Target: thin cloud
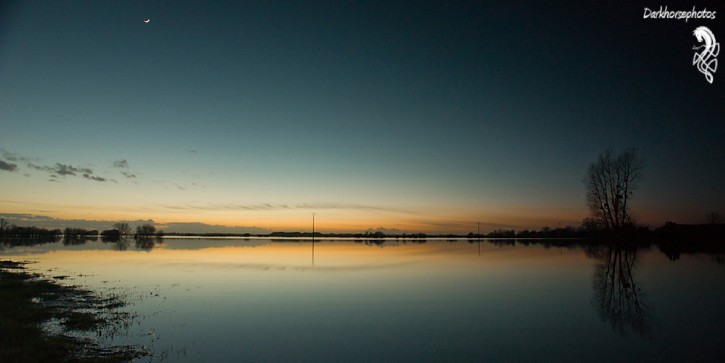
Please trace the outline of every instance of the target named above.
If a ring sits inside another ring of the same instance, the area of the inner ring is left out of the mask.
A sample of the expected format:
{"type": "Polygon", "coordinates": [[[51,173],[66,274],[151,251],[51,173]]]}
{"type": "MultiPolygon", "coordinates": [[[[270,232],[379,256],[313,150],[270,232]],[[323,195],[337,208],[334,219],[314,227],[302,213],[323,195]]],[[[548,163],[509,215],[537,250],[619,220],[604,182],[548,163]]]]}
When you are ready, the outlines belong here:
{"type": "Polygon", "coordinates": [[[97,175],[89,168],[81,168],[75,167],[71,165],[57,163],[53,166],[38,166],[33,164],[33,168],[37,170],[41,170],[46,171],[50,173],[50,177],[56,179],[60,176],[64,177],[69,176],[79,176],[89,180],[100,182],[107,182],[108,179],[97,175]]]}
{"type": "Polygon", "coordinates": [[[250,204],[194,204],[191,203],[183,205],[166,205],[165,208],[177,210],[237,210],[260,211],[289,210],[359,210],[385,212],[414,213],[410,211],[402,209],[379,206],[364,205],[345,203],[319,203],[279,204],[272,203],[250,204]]]}
{"type": "Polygon", "coordinates": [[[123,159],[122,160],[118,160],[113,162],[113,167],[118,168],[129,168],[129,165],[127,160],[123,159]]]}
{"type": "Polygon", "coordinates": [[[17,171],[17,165],[12,163],[7,162],[2,160],[0,160],[0,170],[9,171],[9,172],[13,172],[17,171]]]}
{"type": "Polygon", "coordinates": [[[71,175],[73,176],[78,175],[75,173],[82,172],[85,174],[92,174],[92,171],[89,169],[84,169],[82,170],[71,165],[67,165],[59,163],[55,163],[57,164],[52,168],[51,169],[57,174],[63,176],[71,175]]]}
{"type": "MultiPolygon", "coordinates": [[[[0,152],[6,160],[17,162],[23,162],[30,169],[48,173],[48,181],[55,182],[61,177],[75,176],[102,183],[115,180],[106,178],[96,174],[92,169],[74,166],[70,164],[56,163],[53,165],[44,165],[39,163],[39,159],[26,157],[16,153],[12,153],[2,148],[0,152]]],[[[15,171],[19,169],[18,165],[13,163],[0,160],[0,170],[11,171],[15,171]]],[[[124,162],[127,168],[129,163],[124,160],[118,160],[124,162]]],[[[26,172],[25,176],[30,176],[26,172]]]]}
{"type": "MultiPolygon", "coordinates": [[[[117,160],[112,163],[112,167],[118,169],[130,169],[129,162],[125,159],[119,159],[121,160],[117,160]]],[[[120,171],[120,174],[124,176],[127,179],[136,179],[137,175],[128,171],[120,171]]],[[[113,180],[111,180],[115,182],[117,181],[113,180]]]]}
{"type": "Polygon", "coordinates": [[[109,181],[105,178],[101,177],[86,173],[85,172],[82,176],[87,179],[100,182],[104,182],[109,181]]]}
{"type": "Polygon", "coordinates": [[[42,166],[34,164],[30,162],[28,162],[27,165],[29,168],[42,171],[47,171],[50,169],[46,166],[42,166]]]}
{"type": "Polygon", "coordinates": [[[389,212],[411,214],[417,214],[419,213],[405,209],[373,205],[364,205],[352,203],[313,203],[311,204],[303,203],[294,205],[291,209],[320,210],[331,210],[335,209],[342,210],[356,210],[380,212],[389,212]]]}
{"type": "Polygon", "coordinates": [[[18,155],[14,153],[11,153],[3,149],[0,152],[5,159],[11,161],[20,161],[18,155]]]}
{"type": "Polygon", "coordinates": [[[26,162],[37,161],[38,159],[29,158],[16,153],[13,153],[8,151],[4,149],[0,149],[0,153],[6,160],[16,162],[26,162]]]}

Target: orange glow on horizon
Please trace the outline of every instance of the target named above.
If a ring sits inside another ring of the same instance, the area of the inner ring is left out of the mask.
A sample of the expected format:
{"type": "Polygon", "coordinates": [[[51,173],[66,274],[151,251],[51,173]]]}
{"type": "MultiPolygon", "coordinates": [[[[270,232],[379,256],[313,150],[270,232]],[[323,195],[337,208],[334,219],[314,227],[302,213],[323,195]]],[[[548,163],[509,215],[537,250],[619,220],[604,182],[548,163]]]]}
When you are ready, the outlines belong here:
{"type": "MultiPolygon", "coordinates": [[[[521,211],[517,216],[511,212],[487,213],[472,211],[454,211],[450,214],[439,213],[427,215],[415,215],[399,213],[386,213],[337,210],[316,210],[315,231],[325,233],[358,233],[373,229],[382,228],[410,233],[448,233],[465,234],[471,232],[476,232],[477,222],[481,222],[481,232],[486,233],[496,229],[539,229],[546,226],[551,227],[579,226],[586,214],[580,212],[536,215],[530,211],[521,211]]],[[[170,213],[163,211],[73,208],[56,208],[41,212],[33,206],[6,205],[0,210],[13,215],[15,213],[46,216],[56,219],[78,221],[74,224],[81,224],[85,221],[108,222],[108,229],[117,221],[137,221],[152,220],[162,228],[171,223],[201,223],[212,226],[229,227],[252,227],[272,231],[312,231],[312,210],[272,211],[203,211],[199,212],[189,211],[170,213]]],[[[73,225],[82,228],[82,225],[73,225]]]]}
{"type": "Polygon", "coordinates": [[[476,232],[477,222],[481,222],[481,233],[487,233],[496,229],[539,229],[546,226],[551,227],[579,226],[588,213],[585,208],[573,209],[541,209],[511,208],[499,206],[463,207],[439,207],[432,205],[423,205],[409,208],[369,209],[319,208],[284,208],[255,210],[212,208],[177,208],[167,207],[162,204],[150,204],[146,207],[133,208],[128,206],[113,208],[103,207],[99,205],[73,205],[0,201],[0,213],[37,215],[69,221],[69,226],[84,228],[83,221],[108,222],[108,229],[117,221],[141,221],[152,220],[161,227],[171,223],[201,223],[212,226],[239,228],[254,228],[258,231],[312,231],[312,213],[316,214],[316,231],[326,233],[361,233],[371,229],[381,228],[409,233],[443,234],[447,233],[462,234],[476,232]]]}

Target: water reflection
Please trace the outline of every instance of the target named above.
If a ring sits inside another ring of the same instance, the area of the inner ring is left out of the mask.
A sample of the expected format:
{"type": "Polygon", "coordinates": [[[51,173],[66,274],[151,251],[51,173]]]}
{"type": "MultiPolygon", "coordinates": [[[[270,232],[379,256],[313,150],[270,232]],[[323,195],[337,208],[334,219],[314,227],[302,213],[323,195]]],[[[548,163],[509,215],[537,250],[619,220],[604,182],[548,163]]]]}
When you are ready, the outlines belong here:
{"type": "Polygon", "coordinates": [[[594,354],[602,361],[664,361],[701,361],[674,351],[682,337],[683,321],[691,340],[703,341],[704,354],[716,355],[721,344],[711,337],[723,336],[721,309],[725,296],[719,288],[725,280],[721,266],[702,263],[703,258],[684,255],[673,264],[656,249],[639,249],[642,245],[605,245],[596,240],[578,240],[445,238],[411,239],[378,238],[336,239],[301,238],[283,239],[167,238],[161,248],[158,240],[131,237],[88,242],[85,247],[59,244],[8,248],[2,255],[14,259],[38,261],[39,272],[57,268],[95,288],[124,288],[146,298],[132,308],[144,319],[132,334],[153,332],[156,353],[170,351],[179,346],[193,347],[188,357],[171,357],[173,361],[236,361],[265,360],[334,361],[382,361],[386,360],[517,361],[553,357],[558,361],[577,361],[594,354]],[[562,332],[577,332],[569,339],[562,339],[562,332]],[[656,323],[652,305],[656,304],[658,316],[656,323]],[[314,351],[309,346],[326,347],[314,351]]]}
{"type": "Polygon", "coordinates": [[[114,249],[118,251],[126,251],[130,244],[129,238],[118,234],[105,234],[101,236],[101,241],[105,243],[111,243],[114,245],[114,249]]]}
{"type": "MultiPolygon", "coordinates": [[[[480,257],[481,253],[481,244],[482,240],[480,237],[474,238],[476,239],[468,237],[467,240],[468,243],[471,244],[477,243],[478,249],[478,254],[480,257]]],[[[455,242],[455,240],[454,240],[450,242],[455,242]]],[[[489,243],[491,243],[490,240],[489,243]]]]}
{"type": "Polygon", "coordinates": [[[67,246],[78,245],[83,245],[89,242],[93,242],[98,241],[98,237],[96,236],[75,236],[71,237],[64,237],[63,240],[63,244],[67,246]]]}
{"type": "Polygon", "coordinates": [[[635,270],[638,263],[638,251],[634,248],[628,248],[618,245],[609,245],[589,250],[590,256],[598,260],[593,277],[593,287],[595,291],[595,304],[601,318],[609,323],[613,330],[624,336],[630,332],[647,337],[651,336],[654,319],[651,309],[646,302],[643,291],[635,279],[635,270]]]}
{"type": "Polygon", "coordinates": [[[150,251],[158,244],[163,244],[163,238],[155,236],[137,236],[133,239],[135,239],[135,248],[146,251],[150,251]]]}

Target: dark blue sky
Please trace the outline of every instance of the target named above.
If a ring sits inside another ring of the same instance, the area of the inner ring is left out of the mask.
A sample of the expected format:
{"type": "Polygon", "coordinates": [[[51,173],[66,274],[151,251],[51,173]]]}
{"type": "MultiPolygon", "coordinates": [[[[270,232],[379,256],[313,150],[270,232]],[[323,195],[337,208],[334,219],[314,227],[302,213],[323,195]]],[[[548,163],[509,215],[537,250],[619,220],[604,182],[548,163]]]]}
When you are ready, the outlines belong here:
{"type": "Polygon", "coordinates": [[[635,147],[647,162],[634,210],[642,222],[656,225],[668,220],[699,223],[708,211],[725,211],[723,152],[725,132],[723,71],[717,71],[712,85],[692,65],[695,26],[707,25],[719,39],[725,39],[723,6],[716,2],[667,4],[670,10],[717,10],[716,20],[642,19],[644,7],[659,9],[660,4],[637,2],[618,4],[551,2],[512,4],[485,2],[327,2],[35,1],[4,2],[0,10],[0,74],[1,160],[18,165],[15,171],[0,171],[0,180],[12,191],[0,200],[0,212],[39,214],[78,219],[151,218],[168,222],[200,222],[242,226],[295,227],[314,210],[325,210],[331,229],[358,229],[377,226],[424,231],[465,231],[473,220],[495,227],[539,227],[558,223],[577,224],[587,213],[581,180],[588,164],[607,148],[635,147]],[[90,170],[107,181],[58,176],[27,164],[37,165],[66,164],[90,170]],[[117,160],[127,160],[127,168],[113,168],[117,160]]]}

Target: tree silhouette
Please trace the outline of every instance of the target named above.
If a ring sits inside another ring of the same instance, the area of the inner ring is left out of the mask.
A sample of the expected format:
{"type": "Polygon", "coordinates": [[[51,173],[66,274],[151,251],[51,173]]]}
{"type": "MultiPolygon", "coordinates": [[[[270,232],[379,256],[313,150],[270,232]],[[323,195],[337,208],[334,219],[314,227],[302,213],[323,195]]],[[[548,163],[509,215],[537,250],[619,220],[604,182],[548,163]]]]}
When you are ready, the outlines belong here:
{"type": "Polygon", "coordinates": [[[109,230],[105,230],[101,232],[101,237],[103,242],[117,242],[121,237],[121,236],[120,232],[116,229],[113,229],[109,230]]]}
{"type": "Polygon", "coordinates": [[[5,229],[8,227],[8,223],[7,222],[4,218],[0,218],[0,234],[4,234],[5,229]]]}
{"type": "Polygon", "coordinates": [[[145,224],[141,226],[137,226],[136,231],[135,237],[138,239],[141,238],[152,238],[155,234],[156,229],[153,225],[147,224],[145,224]]]}
{"type": "Polygon", "coordinates": [[[719,212],[711,212],[706,215],[706,222],[709,224],[722,224],[723,222],[723,218],[720,214],[719,212]]]}
{"type": "Polygon", "coordinates": [[[163,243],[163,238],[164,234],[162,230],[157,231],[153,225],[145,224],[141,226],[137,226],[136,231],[134,237],[136,241],[136,247],[142,249],[150,251],[155,245],[155,243],[163,243]]]}
{"type": "Polygon", "coordinates": [[[632,197],[641,176],[643,162],[634,149],[629,149],[616,156],[610,149],[599,155],[596,162],[590,164],[584,179],[587,190],[587,201],[593,218],[601,223],[606,229],[613,230],[620,229],[633,223],[629,202],[632,197]]]}
{"type": "Polygon", "coordinates": [[[127,235],[131,234],[131,229],[128,223],[124,223],[120,222],[114,224],[113,228],[118,231],[121,236],[127,235]]]}

